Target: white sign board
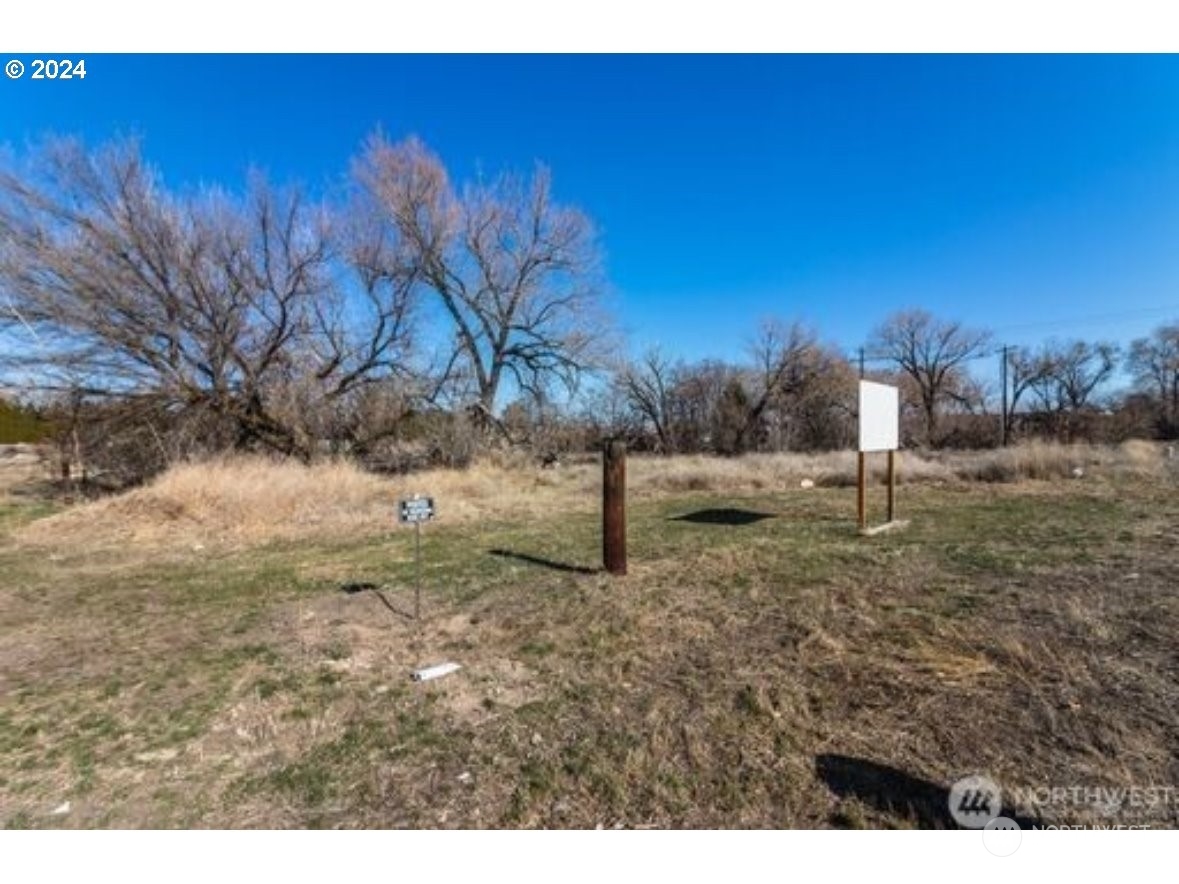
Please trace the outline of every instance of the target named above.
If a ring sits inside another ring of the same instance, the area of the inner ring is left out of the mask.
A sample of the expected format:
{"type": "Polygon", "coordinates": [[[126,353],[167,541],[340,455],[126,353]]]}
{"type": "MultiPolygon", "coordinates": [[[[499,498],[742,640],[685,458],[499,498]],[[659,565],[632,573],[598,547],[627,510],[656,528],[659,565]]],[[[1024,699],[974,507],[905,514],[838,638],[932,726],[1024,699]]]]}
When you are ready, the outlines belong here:
{"type": "Polygon", "coordinates": [[[432,520],[435,514],[433,498],[416,496],[412,498],[406,498],[399,501],[399,520],[403,523],[417,523],[432,520]]]}
{"type": "Polygon", "coordinates": [[[866,452],[896,450],[899,446],[899,391],[897,387],[861,380],[859,384],[859,451],[866,452]]]}

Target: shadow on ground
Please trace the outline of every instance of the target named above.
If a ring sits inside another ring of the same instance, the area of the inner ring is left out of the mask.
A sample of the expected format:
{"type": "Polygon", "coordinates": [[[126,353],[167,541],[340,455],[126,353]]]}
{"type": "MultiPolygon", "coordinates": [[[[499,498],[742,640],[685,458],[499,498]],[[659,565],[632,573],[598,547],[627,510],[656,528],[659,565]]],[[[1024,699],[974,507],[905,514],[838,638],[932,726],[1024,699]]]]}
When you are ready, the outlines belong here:
{"type": "Polygon", "coordinates": [[[670,517],[668,521],[682,521],[700,524],[724,525],[739,526],[753,524],[766,519],[775,518],[772,514],[734,508],[709,508],[678,516],[670,517]]]}
{"type": "MultiPolygon", "coordinates": [[[[840,798],[855,798],[882,812],[910,820],[923,829],[959,829],[950,813],[948,789],[890,766],[863,759],[834,754],[821,754],[815,758],[816,775],[840,798]]],[[[995,814],[1013,818],[1023,829],[1042,824],[1040,820],[1018,815],[1006,804],[995,814]]]]}
{"type": "Polygon", "coordinates": [[[599,573],[600,569],[566,563],[524,553],[520,553],[500,548],[488,550],[488,554],[496,557],[513,559],[522,562],[543,567],[562,572],[588,575],[599,573]]]}
{"type": "Polygon", "coordinates": [[[341,585],[340,591],[349,595],[354,595],[370,591],[380,602],[389,611],[407,620],[415,619],[412,610],[403,609],[392,603],[383,591],[383,587],[371,582],[353,582],[341,585]]]}

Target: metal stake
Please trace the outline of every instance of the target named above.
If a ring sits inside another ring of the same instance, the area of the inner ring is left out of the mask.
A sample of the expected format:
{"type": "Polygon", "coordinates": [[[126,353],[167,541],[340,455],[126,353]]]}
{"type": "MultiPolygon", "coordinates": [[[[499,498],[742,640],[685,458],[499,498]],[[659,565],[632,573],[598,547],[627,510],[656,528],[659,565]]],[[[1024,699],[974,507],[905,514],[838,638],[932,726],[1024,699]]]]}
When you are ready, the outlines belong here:
{"type": "Polygon", "coordinates": [[[421,620],[420,608],[421,596],[421,545],[420,541],[421,535],[421,522],[415,522],[415,569],[416,573],[415,592],[415,620],[421,620]]]}

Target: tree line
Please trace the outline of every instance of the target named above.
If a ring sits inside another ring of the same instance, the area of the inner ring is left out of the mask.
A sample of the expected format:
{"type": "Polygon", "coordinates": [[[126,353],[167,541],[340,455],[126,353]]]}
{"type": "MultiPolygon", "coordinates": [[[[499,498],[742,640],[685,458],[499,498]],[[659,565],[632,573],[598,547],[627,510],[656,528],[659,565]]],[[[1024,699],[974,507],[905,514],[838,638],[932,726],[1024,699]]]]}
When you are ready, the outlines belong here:
{"type": "MultiPolygon", "coordinates": [[[[89,148],[75,139],[50,139],[0,164],[0,381],[55,426],[64,451],[134,480],[187,456],[225,450],[255,450],[302,458],[346,452],[377,466],[401,470],[425,462],[461,464],[489,445],[529,446],[549,456],[621,434],[637,447],[665,453],[837,448],[852,443],[858,364],[802,324],[766,320],[738,359],[687,362],[656,348],[629,359],[610,319],[600,241],[585,212],[556,200],[547,168],[456,183],[437,155],[415,137],[394,143],[378,132],[361,145],[343,181],[323,197],[252,174],[242,190],[170,188],[132,140],[89,148]]],[[[1174,438],[1179,424],[1179,324],[1164,325],[1123,350],[1110,341],[1071,341],[1002,350],[1005,397],[979,380],[973,366],[998,352],[992,334],[919,309],[886,317],[867,343],[867,375],[902,386],[907,445],[985,445],[1028,434],[1068,438],[1135,434],[1174,438]],[[1115,395],[1106,388],[1121,367],[1134,386],[1115,395]]]]}
{"type": "Polygon", "coordinates": [[[907,446],[989,447],[1030,436],[1063,440],[1118,440],[1131,437],[1174,439],[1179,431],[1179,324],[1163,325],[1124,351],[1111,341],[1052,341],[1037,347],[997,347],[992,334],[918,309],[894,312],[876,327],[864,352],[867,365],[833,346],[821,344],[814,332],[797,325],[767,324],[740,364],[673,361],[655,349],[628,363],[615,375],[613,393],[627,408],[619,420],[658,451],[738,454],[749,450],[818,449],[851,446],[856,432],[856,380],[861,376],[897,385],[902,390],[902,429],[907,446]],[[973,369],[991,359],[1001,368],[999,385],[985,383],[973,369]],[[1109,389],[1119,367],[1124,369],[1132,384],[1126,389],[1109,389]]]}

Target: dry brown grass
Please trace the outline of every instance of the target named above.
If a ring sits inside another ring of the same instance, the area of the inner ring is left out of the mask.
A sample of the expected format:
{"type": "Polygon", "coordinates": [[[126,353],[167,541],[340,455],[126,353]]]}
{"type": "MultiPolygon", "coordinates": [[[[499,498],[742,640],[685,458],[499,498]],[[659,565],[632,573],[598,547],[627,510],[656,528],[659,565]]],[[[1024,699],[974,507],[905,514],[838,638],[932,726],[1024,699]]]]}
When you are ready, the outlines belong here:
{"type": "Polygon", "coordinates": [[[1076,478],[1075,473],[1123,477],[1150,478],[1160,476],[1173,467],[1166,456],[1164,447],[1155,443],[1139,440],[1131,440],[1116,446],[1081,444],[1067,445],[1037,441],[1028,442],[1011,448],[980,452],[959,452],[942,454],[937,459],[961,479],[1000,482],[1027,480],[1051,480],[1076,478]]]}
{"type": "MultiPolygon", "coordinates": [[[[197,508],[194,497],[252,468],[258,504],[238,504],[237,517],[278,524],[339,483],[384,531],[397,493],[420,490],[437,494],[443,518],[426,534],[425,619],[418,625],[399,615],[412,600],[412,539],[357,536],[369,523],[344,514],[294,544],[171,557],[137,555],[128,545],[101,556],[54,554],[0,541],[0,825],[95,827],[151,826],[776,827],[946,825],[945,787],[965,773],[987,772],[1006,788],[1074,784],[1118,786],[1173,782],[1179,683],[1173,663],[1179,609],[1173,589],[1179,518],[1172,481],[1121,480],[1131,455],[1113,452],[1081,480],[994,486],[948,479],[911,486],[901,498],[909,530],[866,540],[854,532],[854,494],[847,488],[799,489],[792,469],[824,459],[631,460],[631,571],[623,581],[597,572],[596,466],[549,471],[493,465],[402,480],[236,462],[195,469],[186,484],[174,475],[125,497],[74,509],[116,521],[151,499],[179,501],[206,520],[206,536],[232,504],[222,495],[197,508]],[[716,507],[741,507],[767,517],[742,525],[689,521],[684,515],[716,507]],[[447,659],[462,663],[460,673],[422,686],[408,681],[410,668],[447,659]],[[685,477],[720,489],[668,492],[685,477]],[[900,772],[880,795],[881,764],[900,772]],[[564,517],[569,501],[584,511],[564,517]]],[[[1019,808],[1059,824],[1095,821],[1093,808],[1019,808]]],[[[179,537],[198,522],[175,520],[158,538],[179,537]]],[[[1170,809],[1149,819],[1155,826],[1179,825],[1170,809]]]]}
{"type": "MultiPolygon", "coordinates": [[[[691,492],[750,493],[799,489],[805,479],[821,487],[846,487],[856,484],[857,464],[856,453],[852,451],[835,451],[815,454],[790,453],[752,454],[736,459],[702,455],[683,456],[664,459],[635,459],[631,467],[632,487],[636,492],[691,492]]],[[[954,473],[942,464],[913,453],[901,454],[901,481],[914,482],[952,481],[954,473]]],[[[882,455],[871,458],[868,464],[872,481],[884,480],[887,460],[882,455]]]]}
{"type": "Polygon", "coordinates": [[[0,445],[0,504],[13,500],[32,484],[44,478],[44,469],[40,451],[35,445],[0,445]]]}
{"type": "MultiPolygon", "coordinates": [[[[598,505],[600,473],[594,462],[548,469],[506,460],[488,460],[466,470],[435,470],[395,478],[372,475],[343,460],[309,466],[257,458],[231,458],[176,466],[143,488],[78,506],[27,526],[19,535],[20,541],[38,546],[175,548],[244,547],[271,541],[377,535],[393,529],[396,499],[418,491],[436,497],[440,521],[456,524],[503,519],[528,521],[560,513],[593,511],[598,505]]],[[[901,483],[1010,482],[1025,480],[1074,480],[1078,468],[1086,480],[1133,477],[1151,478],[1174,468],[1158,444],[1130,441],[1118,447],[1032,443],[1008,449],[982,452],[902,453],[899,462],[901,483]]],[[[804,492],[804,480],[821,487],[846,487],[856,482],[856,453],[841,451],[816,454],[754,454],[736,459],[697,455],[668,458],[632,457],[628,465],[629,494],[636,500],[658,499],[669,494],[702,493],[733,495],[804,492]]],[[[884,480],[885,457],[870,457],[872,482],[884,480]]]]}
{"type": "Polygon", "coordinates": [[[186,464],[172,468],[142,488],[80,505],[53,517],[35,522],[20,532],[20,540],[37,545],[108,546],[209,545],[240,547],[276,540],[374,535],[392,529],[397,498],[417,492],[436,495],[440,513],[448,522],[463,523],[475,518],[518,514],[523,517],[534,514],[541,499],[547,512],[552,510],[552,490],[575,476],[563,474],[559,483],[550,472],[512,470],[488,465],[464,471],[439,470],[392,478],[366,473],[349,462],[337,461],[308,466],[295,462],[241,457],[186,464]]]}

